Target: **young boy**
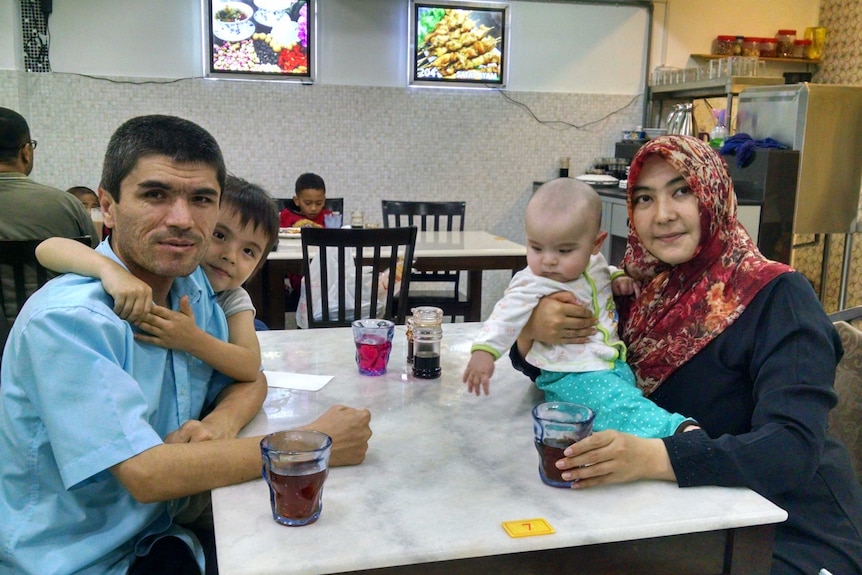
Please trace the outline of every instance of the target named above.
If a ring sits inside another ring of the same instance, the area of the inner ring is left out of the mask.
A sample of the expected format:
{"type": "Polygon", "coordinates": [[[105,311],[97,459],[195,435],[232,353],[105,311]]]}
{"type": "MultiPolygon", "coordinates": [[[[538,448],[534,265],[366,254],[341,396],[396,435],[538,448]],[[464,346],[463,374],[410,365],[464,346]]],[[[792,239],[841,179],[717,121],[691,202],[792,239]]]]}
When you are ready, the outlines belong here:
{"type": "Polygon", "coordinates": [[[280,228],[313,226],[318,227],[325,227],[325,216],[333,212],[325,208],[326,192],[324,180],[319,175],[312,173],[304,173],[299,176],[295,183],[295,196],[280,213],[280,228]]]}
{"type": "Polygon", "coordinates": [[[143,331],[135,339],[163,347],[188,352],[222,373],[239,381],[254,381],[261,366],[259,345],[253,323],[255,311],[248,293],[240,286],[261,267],[278,236],[278,211],[271,197],[261,187],[229,174],[222,197],[219,218],[202,264],[228,321],[229,342],[217,339],[196,327],[187,295],[181,299],[179,313],[153,304],[149,286],[131,275],[125,268],[77,242],[61,238],[52,238],[40,243],[36,255],[44,266],[59,272],[69,272],[99,278],[115,302],[114,311],[121,317],[133,323],[143,331]]]}
{"type": "Polygon", "coordinates": [[[487,394],[495,362],[515,341],[539,299],[552,293],[563,291],[571,293],[598,316],[597,332],[587,343],[550,346],[535,342],[527,356],[528,361],[543,370],[535,384],[545,392],[546,401],[561,401],[585,404],[597,412],[593,430],[615,429],[644,437],[664,437],[692,426],[694,422],[680,415],[668,413],[643,396],[625,359],[625,347],[617,334],[617,313],[612,295],[632,295],[638,291],[637,283],[622,271],[609,266],[599,250],[608,233],[600,231],[601,201],[593,188],[575,179],[560,178],[540,186],[528,203],[525,215],[528,267],[515,275],[471,348],[471,356],[462,378],[470,392],[487,394]]]}
{"type": "Polygon", "coordinates": [[[79,201],[83,204],[88,213],[95,208],[100,208],[99,200],[97,194],[91,189],[85,186],[75,186],[65,190],[69,193],[77,197],[79,201]]]}

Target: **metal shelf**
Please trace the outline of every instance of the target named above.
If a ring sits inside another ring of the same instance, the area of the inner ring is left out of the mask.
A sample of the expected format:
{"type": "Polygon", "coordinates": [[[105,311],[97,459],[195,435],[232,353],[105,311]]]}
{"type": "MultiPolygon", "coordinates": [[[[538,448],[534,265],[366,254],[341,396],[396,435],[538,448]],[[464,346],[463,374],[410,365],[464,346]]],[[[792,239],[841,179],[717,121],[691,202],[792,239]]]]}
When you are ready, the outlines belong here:
{"type": "Polygon", "coordinates": [[[664,115],[664,100],[688,100],[726,96],[726,103],[727,117],[732,118],[733,103],[734,97],[748,87],[770,85],[782,85],[786,82],[782,76],[732,76],[726,77],[673,84],[669,84],[650,87],[649,101],[651,110],[655,111],[653,105],[658,104],[657,114],[653,114],[660,122],[664,115]]]}
{"type": "Polygon", "coordinates": [[[653,99],[674,99],[715,97],[729,95],[736,95],[749,86],[776,85],[785,84],[783,76],[733,76],[719,78],[672,84],[654,86],[650,88],[653,99]]]}

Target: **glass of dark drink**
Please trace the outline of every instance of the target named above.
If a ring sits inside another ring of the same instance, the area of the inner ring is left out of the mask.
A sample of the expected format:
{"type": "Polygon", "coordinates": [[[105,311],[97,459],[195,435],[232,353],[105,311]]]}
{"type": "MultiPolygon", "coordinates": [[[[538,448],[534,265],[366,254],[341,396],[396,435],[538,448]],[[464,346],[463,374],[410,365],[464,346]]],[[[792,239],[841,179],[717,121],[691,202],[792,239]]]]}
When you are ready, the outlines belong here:
{"type": "Polygon", "coordinates": [[[273,517],[276,522],[290,526],[300,526],[312,523],[319,518],[322,508],[322,496],[324,482],[328,474],[328,466],[332,441],[328,435],[315,431],[284,431],[267,435],[261,440],[262,474],[269,487],[270,498],[273,517]]]}
{"type": "Polygon", "coordinates": [[[391,350],[395,324],[391,321],[382,319],[361,319],[353,322],[352,326],[356,351],[356,360],[360,374],[364,375],[375,376],[383,375],[386,371],[391,350]]]}
{"type": "Polygon", "coordinates": [[[571,482],[562,479],[562,470],[558,469],[555,464],[561,458],[566,447],[590,435],[596,413],[590,408],[580,404],[561,402],[547,402],[538,405],[532,410],[535,446],[539,454],[539,476],[545,484],[556,487],[571,487],[571,482]]]}

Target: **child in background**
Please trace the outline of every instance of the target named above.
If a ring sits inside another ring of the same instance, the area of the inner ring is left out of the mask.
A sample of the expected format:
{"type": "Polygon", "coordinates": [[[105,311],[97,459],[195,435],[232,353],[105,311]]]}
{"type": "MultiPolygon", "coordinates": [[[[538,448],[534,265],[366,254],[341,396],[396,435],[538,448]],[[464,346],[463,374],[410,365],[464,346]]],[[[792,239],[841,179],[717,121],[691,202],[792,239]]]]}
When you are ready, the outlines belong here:
{"type": "Polygon", "coordinates": [[[295,183],[295,195],[292,200],[288,200],[288,205],[280,212],[280,228],[313,226],[318,227],[325,227],[325,216],[333,212],[325,208],[326,192],[324,180],[319,175],[312,173],[304,173],[298,177],[295,183]]]}
{"type": "Polygon", "coordinates": [[[88,213],[93,209],[100,208],[100,205],[98,197],[95,191],[85,186],[75,186],[66,190],[67,192],[76,196],[84,206],[88,213]]]}
{"type": "MultiPolygon", "coordinates": [[[[295,196],[280,213],[280,228],[297,228],[309,226],[316,227],[325,227],[325,217],[333,212],[325,208],[326,194],[324,179],[315,173],[304,173],[299,176],[295,183],[295,196]]],[[[284,279],[286,303],[285,310],[292,312],[297,310],[299,302],[302,276],[298,274],[288,274],[284,279]]]]}
{"type": "Polygon", "coordinates": [[[115,299],[114,311],[122,318],[131,322],[143,331],[134,335],[137,340],[190,353],[222,373],[239,381],[255,381],[261,366],[259,343],[254,328],[255,311],[248,293],[241,287],[261,266],[278,237],[278,211],[272,199],[261,187],[229,174],[221,200],[220,214],[205,256],[201,264],[226,315],[229,329],[229,342],[224,342],[196,327],[187,295],[182,297],[177,311],[152,304],[151,287],[133,276],[118,263],[74,241],[62,238],[51,238],[39,244],[36,254],[41,264],[58,272],[69,272],[99,278],[108,294],[115,299]]]}
{"type": "Polygon", "coordinates": [[[560,401],[584,404],[596,411],[594,430],[615,429],[644,437],[663,437],[697,426],[693,421],[678,414],[670,414],[645,397],[637,387],[633,373],[625,361],[625,347],[617,333],[617,315],[613,295],[631,295],[637,292],[639,285],[622,271],[609,265],[599,251],[608,233],[600,230],[601,200],[591,187],[575,179],[559,178],[541,186],[528,202],[525,214],[528,267],[515,275],[472,346],[470,359],[462,377],[470,392],[488,394],[495,361],[512,346],[539,299],[556,292],[569,292],[600,319],[595,334],[587,343],[550,346],[535,342],[527,356],[529,362],[543,370],[535,384],[545,392],[546,401],[560,401]]]}

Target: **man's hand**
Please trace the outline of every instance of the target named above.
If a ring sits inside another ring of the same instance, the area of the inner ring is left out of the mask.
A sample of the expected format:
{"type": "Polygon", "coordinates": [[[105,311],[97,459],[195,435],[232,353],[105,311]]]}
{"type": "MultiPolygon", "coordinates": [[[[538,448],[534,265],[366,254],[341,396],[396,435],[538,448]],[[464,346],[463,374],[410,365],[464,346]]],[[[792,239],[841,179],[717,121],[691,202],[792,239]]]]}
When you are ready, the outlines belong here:
{"type": "Polygon", "coordinates": [[[371,414],[368,409],[356,409],[340,405],[336,405],[329,409],[312,423],[299,429],[317,430],[330,436],[333,442],[330,458],[330,466],[342,466],[359,464],[364,461],[368,446],[368,441],[372,434],[370,423],[371,414]]]}
{"type": "Polygon", "coordinates": [[[219,439],[229,439],[236,438],[225,427],[217,425],[212,422],[207,422],[196,420],[188,420],[178,429],[168,434],[163,441],[166,443],[189,443],[219,439]]]}

